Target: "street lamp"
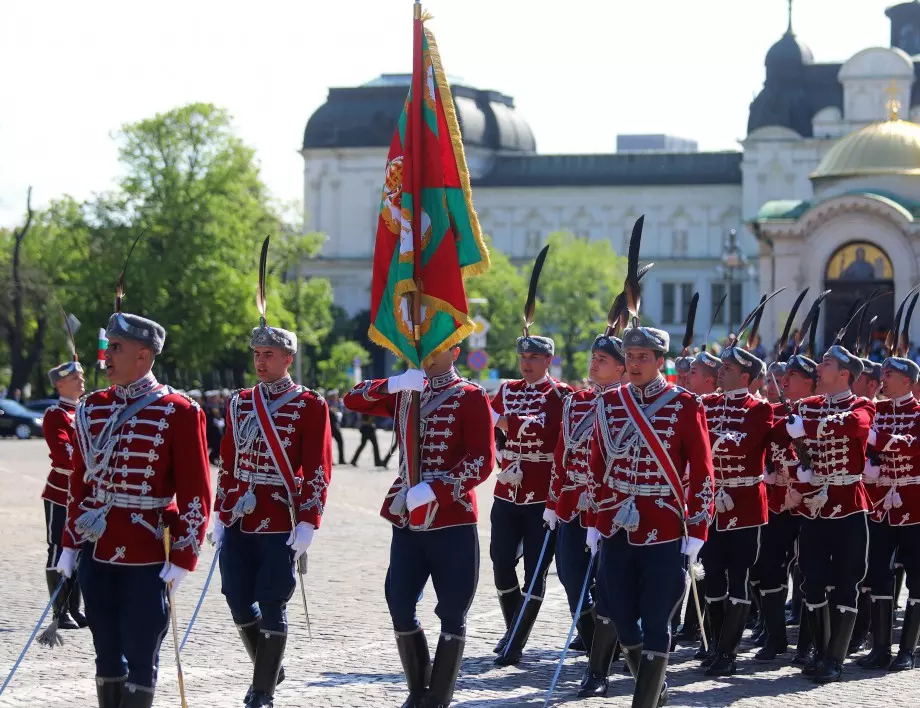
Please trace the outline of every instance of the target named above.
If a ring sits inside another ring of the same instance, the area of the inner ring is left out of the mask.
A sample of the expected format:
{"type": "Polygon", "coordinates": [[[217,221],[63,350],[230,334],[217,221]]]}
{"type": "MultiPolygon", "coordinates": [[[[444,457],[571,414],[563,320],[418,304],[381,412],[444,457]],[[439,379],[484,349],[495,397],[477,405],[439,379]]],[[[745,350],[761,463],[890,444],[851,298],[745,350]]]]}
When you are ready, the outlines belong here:
{"type": "Polygon", "coordinates": [[[720,265],[716,267],[717,274],[726,281],[727,299],[727,311],[728,333],[732,333],[733,323],[732,285],[737,273],[738,280],[742,280],[745,276],[752,277],[753,268],[746,255],[739,246],[736,229],[731,229],[725,242],[724,241],[720,265]]]}

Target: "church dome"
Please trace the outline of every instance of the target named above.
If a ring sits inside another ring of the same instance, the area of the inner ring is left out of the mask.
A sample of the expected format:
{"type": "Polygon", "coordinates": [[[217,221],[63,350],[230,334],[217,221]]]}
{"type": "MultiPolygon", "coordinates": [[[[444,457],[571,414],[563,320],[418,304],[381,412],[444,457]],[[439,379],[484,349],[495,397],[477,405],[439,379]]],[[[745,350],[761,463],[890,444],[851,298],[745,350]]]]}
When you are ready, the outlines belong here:
{"type": "Polygon", "coordinates": [[[772,46],[766,55],[765,62],[767,80],[787,78],[800,74],[804,66],[813,64],[814,60],[812,52],[804,43],[800,41],[790,28],[779,41],[772,46]]]}
{"type": "Polygon", "coordinates": [[[920,175],[920,125],[905,120],[890,120],[871,124],[840,139],[825,155],[814,172],[809,176],[813,180],[859,176],[884,175],[920,175]]]}

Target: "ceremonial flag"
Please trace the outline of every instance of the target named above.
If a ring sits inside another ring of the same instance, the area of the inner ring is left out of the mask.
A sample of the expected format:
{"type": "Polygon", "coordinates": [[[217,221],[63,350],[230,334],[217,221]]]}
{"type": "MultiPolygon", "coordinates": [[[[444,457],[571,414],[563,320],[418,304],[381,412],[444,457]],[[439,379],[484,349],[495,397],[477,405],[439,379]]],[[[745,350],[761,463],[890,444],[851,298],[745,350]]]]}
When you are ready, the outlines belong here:
{"type": "Polygon", "coordinates": [[[483,273],[490,264],[472,202],[470,184],[455,108],[433,35],[425,28],[420,6],[416,2],[414,26],[414,61],[411,87],[389,150],[376,235],[371,294],[370,339],[393,352],[412,366],[421,368],[435,355],[459,343],[474,330],[466,298],[463,277],[483,273]]]}

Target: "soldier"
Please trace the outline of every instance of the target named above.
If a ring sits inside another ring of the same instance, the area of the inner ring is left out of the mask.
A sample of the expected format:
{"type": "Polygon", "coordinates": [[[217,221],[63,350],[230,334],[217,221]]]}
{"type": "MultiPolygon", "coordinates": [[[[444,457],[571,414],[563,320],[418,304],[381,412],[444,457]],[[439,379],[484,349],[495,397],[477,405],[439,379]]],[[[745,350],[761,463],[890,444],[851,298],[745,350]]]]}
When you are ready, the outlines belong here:
{"type": "Polygon", "coordinates": [[[495,463],[493,425],[488,396],[480,386],[461,378],[453,367],[460,350],[455,346],[434,356],[422,372],[416,368],[386,379],[365,381],[346,394],[344,401],[348,409],[364,414],[393,417],[401,454],[400,472],[385,498],[380,514],[393,525],[389,567],[386,579],[386,598],[393,623],[398,650],[410,694],[402,708],[440,708],[450,705],[463,654],[467,613],[478,585],[479,549],[475,487],[487,479],[495,463]],[[430,576],[437,596],[436,613],[441,621],[441,631],[432,666],[427,640],[416,614],[417,603],[430,576]],[[407,468],[407,447],[415,434],[409,428],[409,405],[413,391],[421,392],[420,482],[410,487],[407,468]]]}
{"type": "Polygon", "coordinates": [[[706,410],[715,476],[715,519],[706,546],[701,555],[706,574],[706,600],[713,640],[710,655],[702,662],[708,676],[730,676],[736,671],[735,661],[752,603],[749,587],[750,575],[759,555],[761,528],[767,521],[767,500],[763,474],[767,435],[773,423],[773,409],[765,400],[756,397],[748,390],[764,369],[764,362],[736,343],[722,351],[718,379],[722,392],[702,396],[702,402],[706,410]]]}
{"type": "MultiPolygon", "coordinates": [[[[49,591],[52,595],[59,584],[60,576],[56,567],[63,549],[62,538],[66,521],[69,478],[72,471],[72,456],[75,445],[74,416],[76,407],[85,390],[82,365],[76,359],[49,370],[48,376],[59,397],[58,403],[45,411],[43,422],[43,436],[49,449],[51,468],[42,494],[45,516],[47,550],[46,579],[49,591]]],[[[53,607],[53,616],[57,621],[58,628],[69,630],[87,627],[86,617],[79,611],[81,596],[78,579],[72,575],[57,595],[53,607]]]]}
{"type": "Polygon", "coordinates": [[[680,356],[675,361],[675,368],[677,376],[676,381],[676,385],[682,388],[689,390],[689,375],[694,357],[689,355],[687,356],[680,356]]]}
{"type": "Polygon", "coordinates": [[[547,373],[554,353],[554,341],[548,337],[525,335],[516,340],[522,379],[503,383],[492,400],[495,424],[507,436],[501,455],[502,471],[498,474],[491,514],[492,530],[490,548],[495,583],[506,627],[506,634],[496,647],[496,664],[502,666],[518,663],[542,603],[545,592],[547,574],[553,558],[556,539],[554,531],[544,528],[543,514],[548,494],[555,449],[561,429],[563,400],[572,390],[565,384],[554,379],[547,373]],[[525,604],[517,574],[518,548],[523,543],[524,583],[528,589],[536,575],[533,594],[525,604]],[[518,626],[513,637],[509,636],[516,622],[518,626]]]}
{"type": "MultiPolygon", "coordinates": [[[[243,645],[253,663],[252,682],[244,703],[249,708],[273,706],[275,687],[283,678],[281,667],[288,634],[286,607],[296,588],[295,563],[306,553],[321,522],[331,477],[332,453],[329,417],[326,401],[315,392],[293,382],[288,372],[298,348],[296,333],[268,325],[262,304],[260,326],[253,329],[250,340],[258,386],[233,393],[229,402],[222,444],[216,507],[218,512],[212,531],[212,541],[220,545],[221,587],[243,645]]],[[[260,269],[260,292],[264,292],[265,271],[260,269]]]]}
{"type": "Polygon", "coordinates": [[[800,560],[807,611],[815,646],[814,655],[802,672],[820,684],[840,680],[844,660],[856,620],[859,585],[865,576],[868,539],[867,519],[868,501],[862,479],[868,435],[875,413],[875,404],[852,393],[851,386],[862,372],[862,362],[839,343],[841,334],[836,343],[827,351],[817,369],[819,395],[801,399],[794,408],[795,413],[785,425],[792,439],[801,439],[810,458],[812,469],[800,463],[794,488],[805,516],[800,531],[800,560]]]}
{"type": "Polygon", "coordinates": [[[920,404],[912,395],[912,387],[920,378],[920,367],[908,358],[890,357],[884,361],[882,379],[887,400],[878,401],[874,424],[869,433],[868,442],[872,449],[864,476],[875,483],[868,487],[872,501],[869,562],[865,585],[871,590],[871,622],[873,645],[871,652],[857,662],[862,668],[898,670],[914,668],[914,654],[920,633],[920,490],[916,489],[920,481],[920,404]],[[892,661],[891,650],[895,600],[895,583],[891,565],[897,549],[906,569],[909,597],[898,655],[892,661]]]}
{"type": "Polygon", "coordinates": [[[692,362],[688,376],[688,390],[699,396],[716,392],[718,388],[718,373],[721,366],[721,360],[704,350],[699,353],[692,362]]]}
{"type": "Polygon", "coordinates": [[[607,392],[602,399],[604,415],[598,417],[591,443],[590,462],[594,478],[599,480],[595,527],[587,531],[587,543],[596,551],[599,535],[604,537],[598,575],[606,595],[603,602],[610,613],[626,655],[627,664],[636,681],[633,708],[649,708],[666,702],[665,676],[670,645],[670,622],[685,589],[687,564],[693,567],[706,538],[713,511],[713,471],[704,408],[692,394],[667,383],[660,373],[669,344],[668,332],[648,327],[634,327],[624,332],[625,361],[630,383],[607,392]],[[689,464],[689,494],[685,494],[680,475],[689,464]]]}
{"type": "Polygon", "coordinates": [[[854,381],[853,388],[854,395],[875,401],[882,387],[882,364],[878,363],[866,358],[861,358],[862,372],[860,376],[854,381]]]}
{"type": "Polygon", "coordinates": [[[593,525],[591,502],[595,496],[595,481],[591,473],[589,461],[590,444],[599,399],[608,391],[618,386],[625,371],[625,363],[621,341],[612,335],[599,334],[593,343],[590,376],[594,388],[578,391],[566,398],[563,409],[563,418],[550,481],[550,488],[543,517],[550,529],[555,530],[558,523],[556,563],[560,580],[566,591],[570,612],[574,615],[581,600],[581,613],[576,622],[582,649],[590,654],[589,663],[578,697],[605,696],[608,688],[608,674],[617,644],[616,630],[600,601],[601,591],[592,592],[591,583],[584,585],[589,565],[595,570],[591,557],[586,552],[586,529],[593,525]],[[585,598],[580,596],[585,586],[585,598]]]}
{"type": "Polygon", "coordinates": [[[151,708],[154,699],[160,643],[169,625],[171,598],[187,574],[195,569],[210,513],[211,493],[204,413],[195,402],[156,380],[151,369],[165,342],[164,327],[144,317],[121,312],[119,296],[105,332],[109,342],[105,355],[106,373],[113,386],[91,394],[78,405],[75,414],[77,443],[70,477],[67,520],[58,570],[69,578],[75,570],[78,550],[82,555],[77,571],[95,647],[97,697],[100,708],[151,708]],[[164,548],[164,534],[172,541],[167,552],[164,548]]]}

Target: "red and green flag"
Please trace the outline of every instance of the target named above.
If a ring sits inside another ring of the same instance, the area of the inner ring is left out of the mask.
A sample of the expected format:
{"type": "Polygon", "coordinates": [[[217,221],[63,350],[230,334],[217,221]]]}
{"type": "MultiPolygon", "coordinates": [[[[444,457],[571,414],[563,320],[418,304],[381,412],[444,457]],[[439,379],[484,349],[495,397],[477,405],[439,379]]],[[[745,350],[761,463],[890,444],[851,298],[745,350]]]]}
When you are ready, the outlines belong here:
{"type": "Polygon", "coordinates": [[[483,273],[490,264],[472,201],[469,177],[453,100],[433,35],[424,26],[418,9],[415,21],[415,46],[412,84],[389,150],[376,235],[371,296],[370,339],[393,352],[412,366],[421,368],[435,355],[459,343],[474,330],[464,289],[464,277],[483,273]]]}

